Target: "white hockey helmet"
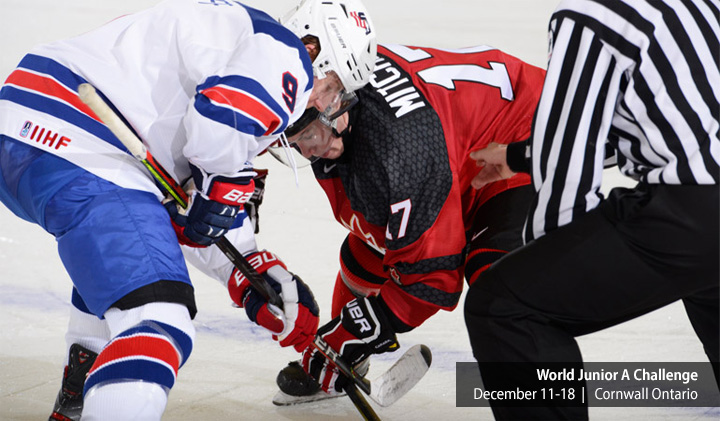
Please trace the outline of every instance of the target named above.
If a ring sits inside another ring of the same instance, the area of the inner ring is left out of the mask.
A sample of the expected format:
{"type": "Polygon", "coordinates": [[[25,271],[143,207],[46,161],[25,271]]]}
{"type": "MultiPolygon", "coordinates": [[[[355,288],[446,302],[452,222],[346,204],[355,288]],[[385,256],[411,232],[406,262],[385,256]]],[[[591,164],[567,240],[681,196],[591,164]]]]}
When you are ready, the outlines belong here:
{"type": "Polygon", "coordinates": [[[364,86],[368,81],[374,69],[377,50],[375,31],[366,8],[360,0],[303,0],[297,7],[286,14],[280,22],[300,38],[310,35],[318,38],[320,43],[320,52],[313,64],[314,74],[319,79],[323,79],[329,71],[335,71],[347,92],[352,92],[364,86]]]}

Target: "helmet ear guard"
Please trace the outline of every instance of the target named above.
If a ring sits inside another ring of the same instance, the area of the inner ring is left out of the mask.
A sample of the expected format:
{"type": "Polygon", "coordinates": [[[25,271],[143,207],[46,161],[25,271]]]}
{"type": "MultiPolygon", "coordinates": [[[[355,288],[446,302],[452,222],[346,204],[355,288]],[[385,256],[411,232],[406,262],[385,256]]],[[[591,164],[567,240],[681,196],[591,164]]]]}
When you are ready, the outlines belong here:
{"type": "Polygon", "coordinates": [[[324,79],[331,70],[337,74],[347,92],[353,92],[366,84],[373,73],[377,51],[377,45],[375,31],[366,8],[360,0],[303,0],[299,5],[280,19],[281,23],[300,38],[310,35],[318,38],[320,45],[320,51],[313,63],[314,74],[319,79],[324,79]]]}

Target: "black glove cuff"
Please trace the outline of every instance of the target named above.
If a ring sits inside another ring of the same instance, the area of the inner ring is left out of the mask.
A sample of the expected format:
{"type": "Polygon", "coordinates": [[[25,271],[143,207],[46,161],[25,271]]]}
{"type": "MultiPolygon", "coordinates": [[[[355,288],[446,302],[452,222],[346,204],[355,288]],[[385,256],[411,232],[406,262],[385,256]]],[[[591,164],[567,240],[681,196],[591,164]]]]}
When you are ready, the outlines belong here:
{"type": "Polygon", "coordinates": [[[406,324],[396,316],[394,312],[392,311],[384,300],[380,294],[376,300],[377,306],[386,319],[389,325],[392,329],[394,333],[403,333],[408,332],[414,329],[415,327],[406,324]]]}
{"type": "Polygon", "coordinates": [[[523,140],[525,141],[511,143],[508,145],[506,153],[506,159],[508,166],[513,172],[520,173],[531,173],[531,162],[529,157],[526,153],[526,151],[529,146],[529,140],[523,140]]]}

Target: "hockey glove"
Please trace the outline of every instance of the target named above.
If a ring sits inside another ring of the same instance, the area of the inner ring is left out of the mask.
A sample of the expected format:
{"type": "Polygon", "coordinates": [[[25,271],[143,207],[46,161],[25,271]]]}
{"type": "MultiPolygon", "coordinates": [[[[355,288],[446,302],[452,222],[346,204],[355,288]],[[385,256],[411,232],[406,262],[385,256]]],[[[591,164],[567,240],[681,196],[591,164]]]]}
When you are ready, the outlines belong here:
{"type": "Polygon", "coordinates": [[[165,200],[164,204],[170,215],[172,223],[181,244],[193,247],[205,247],[218,241],[232,226],[244,203],[248,201],[253,194],[254,190],[253,176],[255,172],[249,171],[241,172],[232,176],[207,173],[198,167],[191,164],[192,178],[183,186],[189,197],[188,207],[184,210],[172,199],[165,200]]]}
{"type": "Polygon", "coordinates": [[[314,338],[318,328],[319,320],[319,308],[310,289],[299,277],[287,271],[283,262],[275,254],[265,251],[252,253],[246,257],[248,261],[279,295],[283,302],[284,311],[269,303],[249,282],[236,268],[233,271],[228,284],[228,290],[233,301],[239,306],[244,308],[250,320],[269,330],[273,333],[273,339],[278,340],[282,347],[293,346],[298,352],[302,352],[314,338]]]}
{"type": "Polygon", "coordinates": [[[302,363],[303,369],[320,384],[324,391],[329,392],[334,390],[340,392],[349,380],[340,374],[333,361],[328,359],[325,354],[333,358],[335,353],[351,366],[356,366],[373,354],[396,351],[399,347],[396,336],[381,308],[376,297],[371,296],[366,298],[358,298],[351,301],[343,308],[341,315],[320,328],[315,342],[318,346],[312,345],[303,352],[302,363]]]}
{"type": "Polygon", "coordinates": [[[253,194],[249,200],[244,206],[246,212],[254,228],[254,233],[259,234],[259,208],[263,201],[265,185],[265,181],[269,171],[265,169],[254,169],[257,174],[254,178],[254,190],[253,194]]]}

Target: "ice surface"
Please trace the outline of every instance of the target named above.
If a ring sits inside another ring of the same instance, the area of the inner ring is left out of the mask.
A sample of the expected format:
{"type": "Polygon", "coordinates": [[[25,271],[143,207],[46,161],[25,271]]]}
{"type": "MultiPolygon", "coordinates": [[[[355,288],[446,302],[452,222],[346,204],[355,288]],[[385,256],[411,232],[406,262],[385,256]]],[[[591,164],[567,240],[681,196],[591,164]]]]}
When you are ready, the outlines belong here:
{"type": "MultiPolygon", "coordinates": [[[[47,420],[60,383],[71,283],[57,255],[53,238],[38,227],[22,221],[0,205],[0,420],[47,420]]],[[[195,321],[198,333],[193,355],[180,372],[176,386],[172,391],[164,420],[290,420],[361,419],[348,398],[303,406],[273,407],[276,373],[298,354],[276,345],[263,330],[249,323],[243,311],[233,308],[223,287],[192,269],[200,312],[195,321]]],[[[543,68],[547,58],[546,33],[547,21],[558,0],[444,0],[364,0],[370,9],[380,42],[451,48],[484,44],[497,47],[543,68]]],[[[261,157],[256,165],[271,169],[262,211],[260,245],[274,251],[312,286],[321,307],[321,321],[328,321],[332,287],[338,266],[338,250],[346,231],[333,220],[326,200],[308,168],[300,171],[300,189],[296,188],[291,170],[275,162],[270,156],[261,157]]],[[[460,306],[455,312],[438,314],[415,331],[399,337],[404,348],[422,342],[433,350],[433,367],[416,388],[390,408],[375,408],[382,419],[392,420],[491,419],[489,409],[455,408],[455,361],[473,361],[460,306]]],[[[82,33],[116,17],[157,3],[153,0],[96,1],[92,0],[1,0],[0,5],[0,78],[4,79],[32,45],[82,33]]],[[[587,361],[706,361],[681,305],[677,303],[622,325],[579,339],[587,361]]],[[[592,420],[687,420],[720,418],[718,408],[591,408],[592,420]]],[[[279,17],[294,1],[255,1],[245,2],[279,17]]],[[[372,359],[371,378],[390,366],[398,356],[391,354],[372,359]]],[[[616,173],[608,173],[607,187],[628,182],[616,173]]]]}

